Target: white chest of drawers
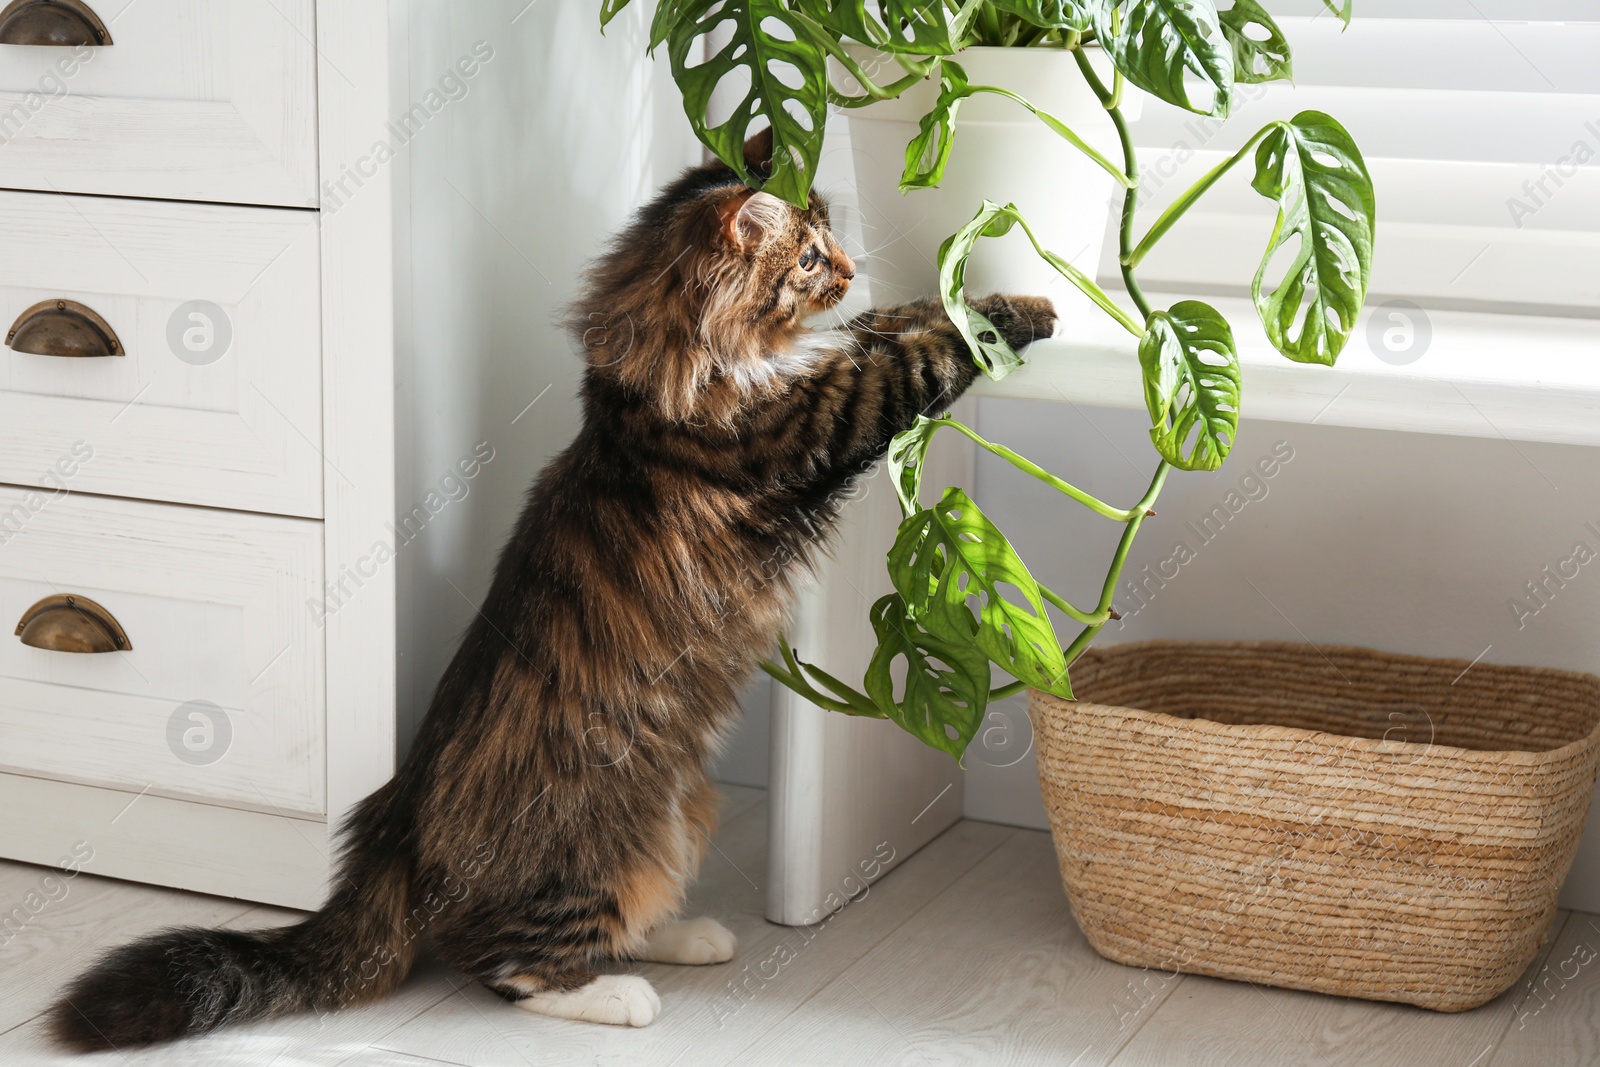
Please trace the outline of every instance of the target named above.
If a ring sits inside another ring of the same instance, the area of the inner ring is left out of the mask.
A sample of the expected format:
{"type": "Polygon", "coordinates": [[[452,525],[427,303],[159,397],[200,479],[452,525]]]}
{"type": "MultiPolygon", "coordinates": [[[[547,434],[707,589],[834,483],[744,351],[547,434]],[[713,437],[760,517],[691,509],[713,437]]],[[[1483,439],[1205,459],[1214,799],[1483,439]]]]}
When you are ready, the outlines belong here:
{"type": "Polygon", "coordinates": [[[0,855],[48,864],[86,844],[91,872],[308,907],[323,894],[331,820],[392,773],[395,746],[396,580],[370,559],[395,511],[397,293],[407,285],[405,168],[377,168],[329,209],[320,177],[364,156],[405,108],[404,8],[376,0],[89,0],[23,0],[0,7],[0,416],[0,842],[0,855]],[[359,595],[341,595],[330,612],[328,588],[358,574],[359,595]]]}

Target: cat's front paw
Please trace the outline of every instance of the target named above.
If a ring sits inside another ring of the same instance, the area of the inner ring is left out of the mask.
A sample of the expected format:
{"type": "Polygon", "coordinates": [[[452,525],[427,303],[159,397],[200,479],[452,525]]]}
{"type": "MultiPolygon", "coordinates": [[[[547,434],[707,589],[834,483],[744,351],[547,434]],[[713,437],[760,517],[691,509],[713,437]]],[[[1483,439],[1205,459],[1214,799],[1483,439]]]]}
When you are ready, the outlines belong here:
{"type": "Polygon", "coordinates": [[[1057,321],[1057,314],[1052,302],[1046,297],[995,294],[974,302],[972,306],[990,320],[1013,349],[1021,349],[1036,340],[1053,336],[1057,321]]]}

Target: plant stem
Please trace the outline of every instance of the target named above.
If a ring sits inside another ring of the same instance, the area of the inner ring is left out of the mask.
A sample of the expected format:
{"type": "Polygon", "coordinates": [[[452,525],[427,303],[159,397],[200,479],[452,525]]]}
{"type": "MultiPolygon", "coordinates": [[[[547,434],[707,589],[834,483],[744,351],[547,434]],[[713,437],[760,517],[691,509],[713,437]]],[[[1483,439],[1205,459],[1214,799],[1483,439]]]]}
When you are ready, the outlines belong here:
{"type": "MultiPolygon", "coordinates": [[[[1124,283],[1134,303],[1148,320],[1152,310],[1128,262],[1132,235],[1132,229],[1138,196],[1138,173],[1136,156],[1126,120],[1120,109],[1122,78],[1118,71],[1113,90],[1108,92],[1081,51],[1076,54],[1080,71],[1105,106],[1117,130],[1124,157],[1124,171],[1129,180],[1125,187],[1119,231],[1119,261],[1124,283]]],[[[1134,508],[1135,516],[1127,524],[1119,542],[1104,584],[1097,614],[1104,613],[1108,619],[1115,594],[1115,589],[1135,537],[1150,509],[1159,495],[1171,466],[1163,459],[1158,465],[1146,494],[1134,508]]],[[[1106,623],[1101,622],[1086,627],[1064,651],[1066,663],[1069,667],[1101,631],[1106,623]]]]}
{"type": "Polygon", "coordinates": [[[1106,109],[1116,127],[1124,158],[1124,174],[1126,178],[1119,232],[1119,262],[1125,287],[1144,319],[1148,320],[1152,309],[1130,267],[1126,261],[1132,249],[1132,230],[1137,203],[1139,177],[1135,152],[1126,120],[1121,111],[1118,97],[1121,93],[1108,90],[1094,70],[1088,58],[1081,49],[1073,54],[1087,83],[1106,109]]]}
{"type": "Polygon", "coordinates": [[[985,92],[999,95],[1014,101],[1030,111],[1052,130],[1086,155],[1121,184],[1126,185],[1128,181],[1123,169],[1089,144],[1057,118],[1039,109],[1018,94],[997,86],[985,85],[969,85],[968,90],[972,93],[985,92]]]}
{"type": "Polygon", "coordinates": [[[1041,481],[1106,518],[1119,522],[1127,522],[1134,516],[1134,512],[1116,508],[1073,486],[1005,446],[988,441],[957,420],[948,417],[930,420],[939,426],[947,426],[961,432],[980,447],[1006,460],[1018,469],[1041,481]]]}
{"type": "Polygon", "coordinates": [[[1148,322],[1152,309],[1130,265],[1122,261],[1129,254],[1138,196],[1138,173],[1135,153],[1127,123],[1119,107],[1112,107],[1109,111],[1122,144],[1126,167],[1124,171],[1134,184],[1127,187],[1124,195],[1119,232],[1119,263],[1125,287],[1135,305],[1148,322]]]}
{"type": "Polygon", "coordinates": [[[860,64],[839,42],[819,27],[813,35],[815,42],[840,63],[865,92],[859,96],[848,96],[839,92],[830,82],[828,89],[829,102],[845,108],[862,107],[883,100],[897,97],[908,88],[937,71],[941,57],[931,57],[919,63],[897,53],[892,56],[908,74],[885,86],[877,85],[860,64]]]}
{"type": "Polygon", "coordinates": [[[1094,70],[1092,64],[1082,49],[1076,49],[1074,53],[1074,59],[1090,88],[1102,105],[1108,110],[1116,105],[1111,93],[1106,87],[1094,70]]]}
{"type": "Polygon", "coordinates": [[[973,22],[979,27],[982,43],[994,45],[1002,44],[1002,33],[998,12],[990,4],[984,4],[978,10],[973,22]]]}
{"type": "Polygon", "coordinates": [[[1049,603],[1056,607],[1075,621],[1088,626],[1102,625],[1109,620],[1109,613],[1097,614],[1085,612],[1073,605],[1063,597],[1039,583],[1038,588],[1042,597],[1049,603]]]}
{"type": "MultiPolygon", "coordinates": [[[[1135,537],[1140,527],[1160,493],[1171,466],[1163,459],[1158,466],[1146,494],[1134,508],[1135,516],[1129,521],[1119,542],[1103,587],[1097,615],[1104,614],[1107,622],[1115,593],[1115,589],[1135,537]]],[[[1066,662],[1069,667],[1106,625],[1103,621],[1087,626],[1065,651],[1066,662]]]]}
{"type": "Polygon", "coordinates": [[[818,667],[800,661],[788,643],[785,635],[780,632],[778,639],[784,667],[765,659],[760,665],[765,672],[798,694],[825,709],[863,717],[883,718],[884,714],[867,695],[857,690],[818,667]],[[807,671],[836,694],[839,699],[822,695],[807,679],[807,671]]]}
{"type": "Polygon", "coordinates": [[[1043,27],[1025,25],[1014,43],[1018,47],[1028,47],[1037,44],[1049,31],[1043,27]]]}
{"type": "MultiPolygon", "coordinates": [[[[1012,209],[1011,215],[1027,236],[1035,249],[1036,253],[1136,337],[1142,338],[1146,331],[1143,325],[1129,316],[1093,279],[1061,257],[1043,247],[1027,222],[1012,209]]],[[[1131,195],[1133,190],[1125,188],[1125,195],[1131,195]]],[[[1144,311],[1145,317],[1148,318],[1148,311],[1144,311]]]]}
{"type": "Polygon", "coordinates": [[[1131,252],[1124,252],[1120,258],[1126,271],[1136,268],[1152,248],[1192,205],[1229,170],[1244,158],[1266,135],[1280,124],[1272,123],[1260,130],[1234,155],[1216,166],[1166,208],[1144,237],[1131,252]]]}
{"type": "Polygon", "coordinates": [[[780,683],[823,709],[853,715],[857,714],[856,710],[850,705],[823,695],[812,687],[801,677],[792,675],[771,660],[763,660],[760,664],[761,669],[780,683]]]}
{"type": "Polygon", "coordinates": [[[993,701],[1006,698],[1027,689],[1027,682],[1020,680],[1016,680],[991,690],[988,700],[993,701]]]}

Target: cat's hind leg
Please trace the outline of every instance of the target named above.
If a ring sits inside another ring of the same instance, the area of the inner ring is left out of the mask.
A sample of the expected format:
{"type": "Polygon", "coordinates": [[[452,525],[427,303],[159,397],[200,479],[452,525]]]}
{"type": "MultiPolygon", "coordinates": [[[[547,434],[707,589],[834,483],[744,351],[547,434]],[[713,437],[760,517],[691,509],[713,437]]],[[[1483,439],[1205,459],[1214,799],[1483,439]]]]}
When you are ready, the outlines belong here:
{"type": "Polygon", "coordinates": [[[493,989],[523,1010],[551,1017],[611,1025],[642,1027],[654,1022],[660,1011],[660,999],[648,980],[638,975],[564,975],[556,988],[552,988],[547,981],[532,975],[513,976],[496,984],[493,989]],[[582,983],[569,988],[570,984],[582,979],[582,983]]]}
{"type": "Polygon", "coordinates": [[[627,922],[613,894],[604,890],[559,883],[547,883],[510,899],[491,899],[486,894],[444,917],[434,932],[435,951],[442,960],[524,1010],[553,1017],[614,1025],[645,1026],[656,1020],[661,1002],[648,981],[638,976],[596,973],[599,966],[643,941],[642,934],[630,939],[627,922]]]}
{"type": "Polygon", "coordinates": [[[550,937],[550,931],[541,931],[542,936],[531,940],[524,931],[501,929],[493,938],[499,946],[466,965],[449,950],[457,945],[440,944],[441,956],[473,976],[494,993],[526,1011],[544,1016],[628,1027],[647,1027],[661,1012],[661,999],[647,980],[635,974],[598,974],[589,967],[601,962],[602,954],[591,952],[562,952],[562,942],[587,941],[575,929],[550,937]]]}
{"type": "Polygon", "coordinates": [[[723,963],[731,960],[737,949],[737,938],[717,921],[706,916],[685,920],[677,920],[666,923],[654,931],[635,957],[644,961],[686,965],[702,965],[723,963]]]}

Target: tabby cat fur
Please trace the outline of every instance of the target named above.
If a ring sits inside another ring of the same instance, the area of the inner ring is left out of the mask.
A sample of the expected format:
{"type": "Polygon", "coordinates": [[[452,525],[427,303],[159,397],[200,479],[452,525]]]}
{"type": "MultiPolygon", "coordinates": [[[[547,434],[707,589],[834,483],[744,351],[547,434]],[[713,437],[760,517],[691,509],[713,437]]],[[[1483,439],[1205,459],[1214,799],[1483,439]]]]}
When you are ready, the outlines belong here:
{"type": "MultiPolygon", "coordinates": [[[[72,984],[50,1015],[55,1039],[77,1050],[140,1046],[207,1032],[231,1022],[334,1009],[391,994],[406,976],[423,940],[448,965],[529,1011],[614,1024],[648,1025],[660,1004],[645,978],[599,972],[611,960],[718,963],[733,956],[734,937],[711,919],[676,920],[713,829],[717,798],[706,768],[737,715],[737,695],[781,628],[796,581],[829,531],[844,495],[918,414],[940,414],[971,384],[976,367],[937,300],[871,311],[830,332],[809,332],[803,322],[844,298],[856,268],[830,231],[827,204],[816,193],[805,210],[748,188],[723,163],[692,167],[639,212],[589,273],[569,319],[586,355],[581,432],[535,481],[483,605],[439,684],[414,745],[393,779],[359,804],[345,826],[332,891],[323,909],[295,926],[253,932],[195,928],[168,929],[110,951],[72,984]]],[[[1053,331],[1056,313],[1045,298],[992,296],[975,303],[1016,348],[1053,331]]],[[[758,174],[770,167],[770,140],[759,134],[745,150],[758,174]]]]}

